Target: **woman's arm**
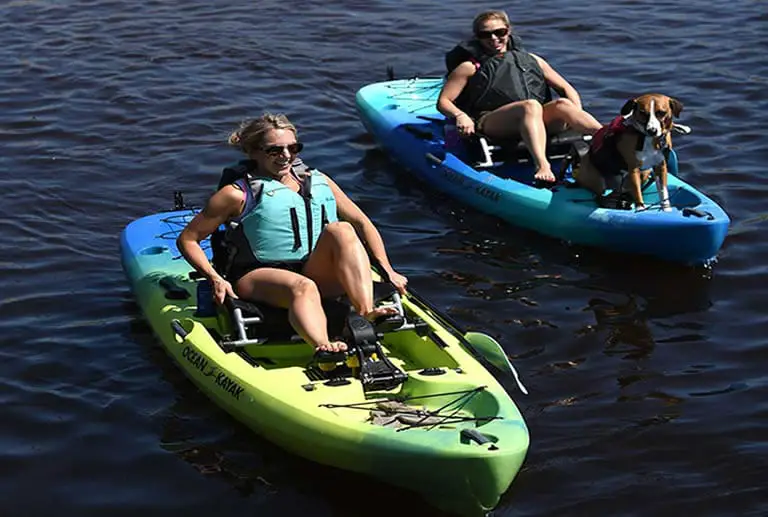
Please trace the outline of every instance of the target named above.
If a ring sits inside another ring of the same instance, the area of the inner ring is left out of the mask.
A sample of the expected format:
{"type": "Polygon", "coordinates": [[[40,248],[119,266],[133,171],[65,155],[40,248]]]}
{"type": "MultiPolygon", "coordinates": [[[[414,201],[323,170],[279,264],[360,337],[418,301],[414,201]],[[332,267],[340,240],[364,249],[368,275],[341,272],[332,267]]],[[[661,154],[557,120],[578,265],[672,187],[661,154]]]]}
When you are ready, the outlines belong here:
{"type": "Polygon", "coordinates": [[[404,294],[408,279],[395,271],[389,261],[382,238],[379,232],[367,216],[340,188],[336,183],[326,176],[328,182],[336,200],[338,214],[340,218],[352,224],[374,258],[386,272],[391,282],[400,292],[404,294]]]}
{"type": "Polygon", "coordinates": [[[453,70],[446,79],[438,98],[436,107],[438,111],[448,118],[455,118],[457,128],[461,134],[468,135],[474,133],[474,122],[471,117],[455,105],[455,101],[466,86],[469,80],[476,71],[475,65],[470,61],[465,61],[453,70]]]}
{"type": "Polygon", "coordinates": [[[231,218],[237,216],[242,208],[243,192],[230,185],[219,190],[211,197],[202,211],[197,214],[187,225],[176,240],[177,246],[181,253],[194,269],[211,281],[215,299],[218,303],[222,303],[226,294],[237,298],[229,282],[225,280],[215,271],[201,247],[200,242],[211,235],[219,226],[231,218]]]}
{"type": "Polygon", "coordinates": [[[544,78],[548,85],[556,91],[560,97],[566,98],[573,102],[579,109],[582,109],[582,105],[579,94],[573,86],[542,58],[534,54],[530,54],[536,59],[540,66],[544,75],[544,78]]]}

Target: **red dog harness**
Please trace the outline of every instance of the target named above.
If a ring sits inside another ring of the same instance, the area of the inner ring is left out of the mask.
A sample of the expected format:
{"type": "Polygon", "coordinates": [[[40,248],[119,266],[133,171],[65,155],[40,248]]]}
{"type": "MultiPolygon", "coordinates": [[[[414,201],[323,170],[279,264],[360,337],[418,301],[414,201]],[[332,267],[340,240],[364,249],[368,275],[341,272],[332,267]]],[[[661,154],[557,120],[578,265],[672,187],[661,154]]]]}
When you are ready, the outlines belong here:
{"type": "Polygon", "coordinates": [[[620,136],[628,131],[637,132],[635,128],[627,124],[626,120],[623,116],[619,115],[593,135],[588,153],[592,163],[599,172],[604,176],[612,176],[619,175],[628,168],[626,161],[618,150],[617,144],[620,136]]]}

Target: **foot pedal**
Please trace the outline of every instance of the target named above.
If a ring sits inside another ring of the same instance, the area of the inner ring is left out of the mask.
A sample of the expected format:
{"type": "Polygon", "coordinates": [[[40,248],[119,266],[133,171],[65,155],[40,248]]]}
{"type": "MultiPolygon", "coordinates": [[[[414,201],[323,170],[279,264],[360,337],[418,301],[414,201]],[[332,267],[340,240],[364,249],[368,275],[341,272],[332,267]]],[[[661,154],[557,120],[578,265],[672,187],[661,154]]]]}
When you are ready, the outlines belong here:
{"type": "Polygon", "coordinates": [[[376,318],[372,323],[378,335],[380,334],[392,331],[398,329],[404,325],[405,321],[404,317],[400,314],[393,314],[389,315],[384,315],[376,318]]]}
{"type": "MultiPolygon", "coordinates": [[[[357,357],[359,365],[359,374],[361,383],[365,392],[394,389],[407,379],[407,374],[395,366],[385,355],[378,340],[377,334],[373,324],[359,314],[351,313],[348,317],[347,324],[344,330],[343,336],[351,350],[357,357]]],[[[399,324],[402,325],[402,318],[399,324]]]]}
{"type": "Polygon", "coordinates": [[[348,350],[335,352],[321,350],[314,353],[314,362],[325,378],[330,379],[337,379],[352,375],[353,369],[359,366],[358,358],[354,351],[348,350]]]}

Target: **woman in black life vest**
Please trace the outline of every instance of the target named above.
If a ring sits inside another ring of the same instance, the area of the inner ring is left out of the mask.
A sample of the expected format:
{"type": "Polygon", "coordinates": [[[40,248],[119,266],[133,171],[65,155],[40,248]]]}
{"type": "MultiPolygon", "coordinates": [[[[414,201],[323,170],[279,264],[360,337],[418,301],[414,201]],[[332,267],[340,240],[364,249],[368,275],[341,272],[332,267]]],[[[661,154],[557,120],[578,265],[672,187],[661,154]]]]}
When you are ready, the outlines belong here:
{"type": "Polygon", "coordinates": [[[478,15],[473,22],[474,39],[458,46],[445,57],[450,70],[437,102],[437,109],[447,117],[455,118],[458,132],[462,136],[469,136],[477,131],[492,138],[501,138],[519,135],[531,153],[535,163],[535,180],[555,181],[546,153],[547,130],[555,134],[567,128],[593,135],[602,125],[591,115],[583,110],[578,92],[541,57],[524,51],[516,37],[512,35],[508,15],[503,11],[487,11],[478,15]],[[548,88],[555,90],[561,98],[552,100],[548,88]],[[451,64],[452,59],[459,64],[451,64]]]}

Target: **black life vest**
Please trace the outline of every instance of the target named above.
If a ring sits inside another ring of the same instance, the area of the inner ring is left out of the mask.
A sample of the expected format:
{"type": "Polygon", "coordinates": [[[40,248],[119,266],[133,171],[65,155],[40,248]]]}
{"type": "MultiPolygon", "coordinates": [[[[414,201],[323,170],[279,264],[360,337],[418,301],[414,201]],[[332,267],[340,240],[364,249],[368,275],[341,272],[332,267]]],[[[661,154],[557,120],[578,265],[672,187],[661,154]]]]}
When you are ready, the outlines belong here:
{"type": "Polygon", "coordinates": [[[472,61],[478,68],[454,103],[474,118],[485,112],[492,111],[506,104],[522,100],[533,99],[543,104],[552,100],[551,91],[544,78],[543,71],[534,57],[523,48],[520,38],[511,34],[509,41],[509,48],[503,55],[489,55],[478,40],[471,40],[460,43],[445,55],[446,66],[449,73],[463,62],[472,61]]]}

